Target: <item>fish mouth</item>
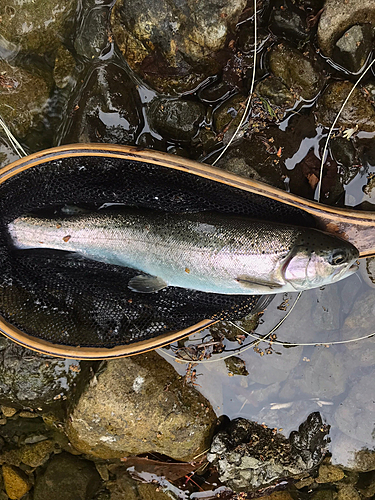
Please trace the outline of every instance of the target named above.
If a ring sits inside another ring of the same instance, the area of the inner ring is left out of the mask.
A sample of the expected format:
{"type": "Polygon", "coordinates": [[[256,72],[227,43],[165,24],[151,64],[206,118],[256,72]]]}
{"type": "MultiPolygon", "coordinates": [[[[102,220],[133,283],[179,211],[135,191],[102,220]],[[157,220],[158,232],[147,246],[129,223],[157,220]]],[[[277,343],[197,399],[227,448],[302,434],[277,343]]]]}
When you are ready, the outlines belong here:
{"type": "Polygon", "coordinates": [[[348,272],[352,273],[356,272],[359,268],[359,261],[355,261],[355,263],[354,263],[349,267],[348,272]]]}
{"type": "Polygon", "coordinates": [[[345,277],[347,277],[350,275],[354,274],[359,268],[359,263],[360,262],[356,261],[350,265],[350,267],[343,268],[335,273],[334,273],[333,277],[334,281],[338,281],[345,277]]]}

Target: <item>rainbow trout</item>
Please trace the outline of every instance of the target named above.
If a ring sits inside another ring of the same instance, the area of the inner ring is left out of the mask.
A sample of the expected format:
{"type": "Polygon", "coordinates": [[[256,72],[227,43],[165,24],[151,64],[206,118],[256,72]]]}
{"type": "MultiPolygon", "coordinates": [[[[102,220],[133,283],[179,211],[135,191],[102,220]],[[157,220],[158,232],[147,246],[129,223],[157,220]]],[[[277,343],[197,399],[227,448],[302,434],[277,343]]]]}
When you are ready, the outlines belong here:
{"type": "Polygon", "coordinates": [[[109,264],[134,268],[145,274],[136,276],[129,281],[129,287],[136,292],[154,292],[168,286],[173,286],[223,294],[270,294],[315,288],[341,280],[357,270],[358,251],[352,244],[317,230],[254,220],[245,217],[207,212],[188,214],[164,213],[140,209],[130,209],[116,213],[106,210],[54,219],[27,216],[18,218],[7,226],[15,247],[20,249],[47,248],[74,252],[84,257],[109,264]]]}

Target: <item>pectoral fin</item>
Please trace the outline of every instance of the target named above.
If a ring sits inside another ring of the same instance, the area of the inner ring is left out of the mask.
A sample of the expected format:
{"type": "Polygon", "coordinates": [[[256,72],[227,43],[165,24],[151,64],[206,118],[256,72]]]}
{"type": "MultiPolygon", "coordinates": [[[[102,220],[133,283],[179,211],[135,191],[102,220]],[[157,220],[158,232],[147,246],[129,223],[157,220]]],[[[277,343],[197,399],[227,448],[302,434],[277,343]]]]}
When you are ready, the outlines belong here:
{"type": "Polygon", "coordinates": [[[239,283],[245,287],[258,292],[263,293],[267,291],[276,291],[284,285],[279,283],[271,282],[257,278],[256,280],[251,276],[243,275],[239,275],[236,279],[239,283]]]}
{"type": "Polygon", "coordinates": [[[162,289],[169,285],[162,279],[156,276],[146,275],[138,275],[132,278],[131,278],[127,286],[133,291],[141,293],[152,293],[162,289]]]}

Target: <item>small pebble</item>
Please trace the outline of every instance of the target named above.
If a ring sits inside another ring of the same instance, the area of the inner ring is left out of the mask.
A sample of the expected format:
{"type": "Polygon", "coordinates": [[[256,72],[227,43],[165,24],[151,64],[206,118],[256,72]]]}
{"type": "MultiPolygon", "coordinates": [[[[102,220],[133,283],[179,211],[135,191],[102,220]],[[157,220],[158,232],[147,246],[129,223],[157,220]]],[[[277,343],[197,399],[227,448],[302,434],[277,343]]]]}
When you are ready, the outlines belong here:
{"type": "Polygon", "coordinates": [[[40,416],[36,413],[31,412],[27,411],[21,411],[19,414],[20,417],[25,418],[36,418],[40,416]]]}
{"type": "Polygon", "coordinates": [[[2,467],[3,478],[6,492],[8,496],[11,500],[17,500],[24,496],[31,488],[31,484],[25,473],[21,470],[16,467],[4,464],[2,467]]]}
{"type": "Polygon", "coordinates": [[[11,417],[15,415],[17,411],[15,408],[1,405],[0,408],[2,412],[5,417],[11,417]]]}

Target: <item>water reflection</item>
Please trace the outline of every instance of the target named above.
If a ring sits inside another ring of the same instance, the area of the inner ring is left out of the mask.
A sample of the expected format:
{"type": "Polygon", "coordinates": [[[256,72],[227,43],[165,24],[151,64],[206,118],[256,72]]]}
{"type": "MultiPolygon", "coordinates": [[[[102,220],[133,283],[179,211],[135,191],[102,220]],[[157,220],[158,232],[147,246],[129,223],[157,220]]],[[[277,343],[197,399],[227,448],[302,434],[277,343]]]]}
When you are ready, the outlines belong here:
{"type": "MultiPolygon", "coordinates": [[[[250,337],[245,339],[241,347],[235,340],[235,336],[242,333],[228,323],[222,322],[220,327],[232,341],[225,340],[225,351],[195,365],[197,389],[210,401],[217,415],[225,414],[231,418],[242,417],[279,429],[287,436],[312,412],[319,411],[325,421],[331,425],[331,442],[332,461],[353,468],[356,452],[366,448],[373,449],[375,436],[373,416],[375,400],[374,376],[375,360],[374,337],[347,343],[339,343],[371,334],[375,329],[375,296],[369,285],[361,276],[366,272],[366,262],[361,262],[361,272],[341,282],[319,289],[304,292],[288,318],[276,332],[276,342],[269,351],[269,342],[260,344],[257,349],[244,347],[252,341],[250,337]],[[237,375],[230,371],[223,359],[214,361],[227,355],[228,350],[241,348],[236,354],[245,364],[248,375],[237,375]],[[276,343],[317,343],[326,345],[309,345],[293,347],[276,343]]],[[[266,335],[286,313],[296,299],[297,294],[289,294],[286,301],[282,295],[276,297],[266,310],[255,332],[260,335],[266,335]]],[[[218,327],[214,326],[200,333],[198,342],[209,333],[214,334],[218,327]]],[[[173,363],[181,375],[185,374],[186,365],[173,363]]],[[[245,318],[239,325],[250,326],[245,318]]],[[[194,338],[190,338],[185,344],[195,343],[194,338]]],[[[163,355],[173,362],[167,354],[165,350],[163,355]]]]}

